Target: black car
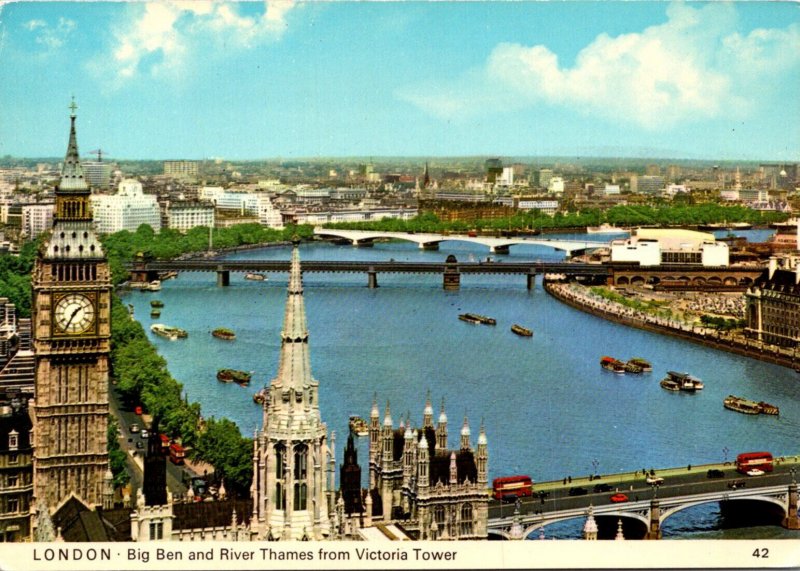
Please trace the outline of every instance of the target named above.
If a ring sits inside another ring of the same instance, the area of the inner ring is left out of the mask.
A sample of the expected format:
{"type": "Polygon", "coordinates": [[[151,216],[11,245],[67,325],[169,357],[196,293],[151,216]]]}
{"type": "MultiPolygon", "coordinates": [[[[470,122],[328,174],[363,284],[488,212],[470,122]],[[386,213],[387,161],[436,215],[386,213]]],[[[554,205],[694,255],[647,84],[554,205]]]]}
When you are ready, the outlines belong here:
{"type": "Polygon", "coordinates": [[[721,470],[717,469],[709,469],[707,472],[707,478],[723,478],[725,473],[721,470]]]}
{"type": "Polygon", "coordinates": [[[732,489],[737,489],[746,487],[746,481],[742,480],[738,480],[728,483],[728,487],[732,489]]]}
{"type": "Polygon", "coordinates": [[[569,489],[568,494],[571,496],[578,496],[587,495],[589,491],[585,488],[581,487],[574,487],[569,489]]]}
{"type": "Polygon", "coordinates": [[[546,491],[543,490],[539,490],[536,494],[539,498],[543,499],[549,497],[550,493],[546,491]]]}
{"type": "Polygon", "coordinates": [[[504,503],[513,503],[517,501],[518,497],[516,494],[512,493],[502,494],[501,501],[504,503]]]}
{"type": "Polygon", "coordinates": [[[612,486],[609,484],[605,483],[602,483],[595,485],[593,489],[595,493],[601,493],[608,492],[612,490],[612,486]]]}

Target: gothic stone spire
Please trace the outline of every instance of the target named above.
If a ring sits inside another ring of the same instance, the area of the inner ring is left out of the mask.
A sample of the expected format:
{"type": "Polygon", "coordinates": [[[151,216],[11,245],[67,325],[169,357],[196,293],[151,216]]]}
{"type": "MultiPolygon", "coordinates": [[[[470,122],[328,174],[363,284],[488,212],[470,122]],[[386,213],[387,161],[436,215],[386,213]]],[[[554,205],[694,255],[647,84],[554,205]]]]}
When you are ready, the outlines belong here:
{"type": "Polygon", "coordinates": [[[71,122],[71,126],[67,151],[61,173],[61,179],[58,188],[59,191],[75,192],[88,192],[89,188],[86,182],[80,160],[78,151],[75,120],[76,122],[76,116],[75,111],[77,107],[73,98],[72,102],[70,106],[71,112],[70,116],[71,122]]]}
{"type": "Polygon", "coordinates": [[[308,334],[304,302],[301,269],[298,249],[295,244],[292,254],[287,300],[284,317],[283,329],[281,333],[282,341],[279,367],[277,377],[273,380],[273,384],[280,386],[285,390],[292,388],[300,392],[314,382],[311,375],[308,340],[308,334]]]}

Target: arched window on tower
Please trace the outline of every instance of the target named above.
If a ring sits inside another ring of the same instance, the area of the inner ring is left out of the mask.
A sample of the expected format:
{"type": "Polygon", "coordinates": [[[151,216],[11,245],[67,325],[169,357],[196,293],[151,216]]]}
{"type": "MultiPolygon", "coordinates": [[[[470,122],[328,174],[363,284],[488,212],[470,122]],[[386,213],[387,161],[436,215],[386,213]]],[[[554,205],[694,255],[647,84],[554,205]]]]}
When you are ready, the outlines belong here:
{"type": "Polygon", "coordinates": [[[285,510],[285,484],[284,480],[285,476],[285,455],[286,451],[285,446],[281,445],[274,446],[276,483],[275,486],[275,496],[274,500],[275,504],[275,509],[280,510],[285,510]]]}
{"type": "Polygon", "coordinates": [[[294,494],[293,509],[296,511],[307,509],[307,480],[308,450],[307,446],[300,444],[295,447],[294,456],[294,494]]]}
{"type": "Polygon", "coordinates": [[[460,530],[459,534],[461,537],[473,535],[473,509],[470,503],[466,503],[461,506],[460,523],[460,530]]]}

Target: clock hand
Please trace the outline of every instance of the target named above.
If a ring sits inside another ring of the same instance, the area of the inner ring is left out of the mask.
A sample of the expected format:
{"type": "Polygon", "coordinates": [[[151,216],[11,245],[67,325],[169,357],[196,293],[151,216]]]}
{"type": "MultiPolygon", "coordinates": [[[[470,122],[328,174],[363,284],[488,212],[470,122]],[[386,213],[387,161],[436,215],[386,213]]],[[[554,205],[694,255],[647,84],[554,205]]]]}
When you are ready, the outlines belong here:
{"type": "Polygon", "coordinates": [[[65,325],[63,329],[67,329],[77,314],[81,309],[81,307],[77,307],[71,314],[69,319],[65,325]]]}

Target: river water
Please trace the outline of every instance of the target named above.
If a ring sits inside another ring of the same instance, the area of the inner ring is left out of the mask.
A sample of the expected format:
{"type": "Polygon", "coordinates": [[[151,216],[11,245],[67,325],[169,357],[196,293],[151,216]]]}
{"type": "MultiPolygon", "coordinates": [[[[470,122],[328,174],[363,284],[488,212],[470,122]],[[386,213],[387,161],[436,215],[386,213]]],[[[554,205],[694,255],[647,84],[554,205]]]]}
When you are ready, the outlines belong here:
{"type": "MultiPolygon", "coordinates": [[[[740,451],[765,450],[787,455],[799,453],[800,407],[797,372],[606,321],[563,305],[543,292],[539,279],[534,290],[527,291],[524,276],[462,276],[460,292],[443,292],[439,275],[378,274],[379,289],[367,289],[365,274],[305,274],[304,278],[313,375],[319,382],[322,418],[337,435],[337,463],[341,461],[350,414],[368,417],[375,392],[382,412],[389,399],[395,424],[409,412],[415,426],[420,424],[427,391],[431,393],[437,418],[443,397],[449,421],[450,446],[456,446],[465,413],[469,418],[474,444],[483,418],[489,443],[490,478],[523,472],[540,481],[592,473],[594,463],[601,474],[731,460],[740,451]],[[721,401],[729,393],[780,405],[781,417],[747,416],[724,410],[721,401]],[[695,395],[668,393],[657,385],[666,370],[688,371],[704,380],[706,389],[695,395]],[[608,354],[624,360],[637,355],[653,362],[654,372],[643,376],[610,374],[599,367],[599,357],[608,354]],[[456,317],[464,311],[496,317],[497,327],[469,325],[456,317]],[[534,330],[533,338],[519,338],[508,329],[515,322],[534,330]]],[[[172,342],[149,334],[174,377],[183,383],[189,398],[200,402],[205,416],[228,416],[248,435],[261,426],[261,413],[250,397],[276,374],[288,275],[273,273],[266,282],[245,281],[242,274],[231,274],[231,287],[216,288],[214,273],[186,273],[164,283],[161,293],[131,293],[125,299],[135,307],[135,316],[149,330],[149,300],[158,298],[166,305],[157,321],[187,329],[188,339],[172,342]],[[216,370],[227,367],[255,372],[249,388],[216,382],[216,370]],[[231,327],[238,336],[232,343],[215,339],[209,334],[215,327],[231,327]]],[[[420,251],[415,244],[396,242],[361,248],[315,243],[301,246],[301,260],[442,260],[452,252],[459,260],[485,259],[489,250],[474,245],[445,241],[438,252],[420,251]]],[[[780,528],[751,528],[720,531],[717,505],[689,509],[664,522],[665,537],[746,537],[786,535],[780,528]]],[[[564,255],[542,247],[521,246],[496,260],[561,259],[564,255]]],[[[289,248],[270,248],[231,254],[235,259],[289,259],[289,248]]],[[[554,537],[575,537],[580,521],[547,531],[554,537]]],[[[361,441],[359,458],[366,474],[367,443],[361,441]]],[[[584,239],[585,235],[562,235],[547,238],[584,239]]],[[[750,237],[763,240],[763,231],[750,237]]]]}

